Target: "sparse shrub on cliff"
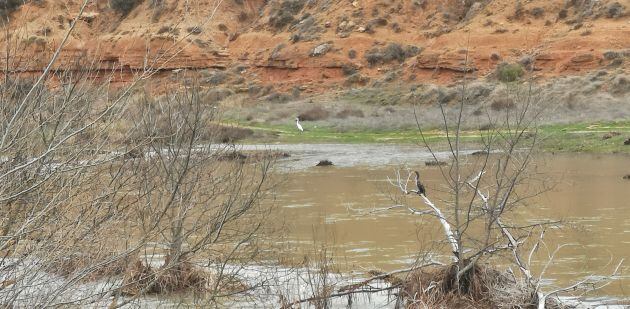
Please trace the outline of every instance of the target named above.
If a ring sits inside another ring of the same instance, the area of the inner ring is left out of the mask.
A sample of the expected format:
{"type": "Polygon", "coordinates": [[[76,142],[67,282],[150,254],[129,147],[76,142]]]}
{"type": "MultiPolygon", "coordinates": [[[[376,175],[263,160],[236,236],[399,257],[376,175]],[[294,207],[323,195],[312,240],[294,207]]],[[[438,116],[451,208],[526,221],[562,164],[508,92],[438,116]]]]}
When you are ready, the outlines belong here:
{"type": "Polygon", "coordinates": [[[561,19],[565,19],[568,15],[568,10],[566,9],[561,9],[558,14],[558,18],[561,19]]]}
{"type": "Polygon", "coordinates": [[[381,63],[387,63],[391,62],[395,60],[401,63],[405,61],[407,58],[412,57],[416,55],[422,51],[422,48],[410,45],[404,48],[400,44],[396,43],[389,43],[386,47],[382,49],[375,47],[365,53],[365,58],[370,66],[372,66],[381,63]]]}
{"type": "Polygon", "coordinates": [[[6,20],[10,14],[23,4],[25,2],[22,0],[2,0],[4,1],[0,1],[0,24],[2,24],[7,21],[6,20]]]}
{"type": "Polygon", "coordinates": [[[154,10],[153,11],[152,18],[152,22],[158,22],[161,16],[165,9],[164,0],[149,0],[149,7],[154,10]]]}
{"type": "Polygon", "coordinates": [[[244,22],[248,20],[249,19],[249,15],[246,12],[242,11],[240,13],[239,11],[238,18],[237,16],[239,22],[244,22]]]}
{"type": "Polygon", "coordinates": [[[365,85],[370,81],[369,77],[364,76],[359,73],[358,73],[348,76],[348,77],[344,83],[347,86],[351,86],[356,84],[361,85],[365,85]]]}
{"type": "Polygon", "coordinates": [[[219,85],[224,83],[229,77],[228,73],[221,71],[212,71],[204,80],[205,82],[210,84],[213,85],[219,85]]]}
{"type": "Polygon", "coordinates": [[[523,12],[524,12],[523,6],[520,0],[517,0],[515,5],[514,18],[517,19],[521,18],[523,16],[523,12]]]}
{"type": "Polygon", "coordinates": [[[364,56],[370,66],[372,66],[382,62],[384,57],[383,53],[380,49],[376,48],[374,48],[367,51],[364,56]]]}
{"type": "Polygon", "coordinates": [[[388,44],[384,51],[384,56],[383,61],[388,62],[395,60],[402,62],[406,59],[406,55],[405,51],[401,46],[400,44],[396,43],[392,43],[388,44]]]}
{"type": "Polygon", "coordinates": [[[357,55],[357,52],[353,49],[352,49],[348,51],[348,57],[351,59],[355,59],[357,55]]]}
{"type": "Polygon", "coordinates": [[[619,58],[620,55],[619,52],[610,50],[603,52],[603,57],[608,60],[611,60],[619,58]]]}
{"type": "Polygon", "coordinates": [[[623,16],[624,14],[625,7],[618,2],[614,2],[608,6],[606,12],[606,16],[609,18],[618,18],[623,16]]]}
{"type": "Polygon", "coordinates": [[[385,26],[388,24],[388,21],[384,18],[379,17],[371,20],[366,24],[365,31],[369,33],[373,33],[375,29],[375,28],[385,26]]]}
{"type": "Polygon", "coordinates": [[[544,12],[544,8],[538,7],[534,7],[530,12],[531,15],[536,18],[540,18],[544,16],[545,10],[544,12]]]}
{"type": "Polygon", "coordinates": [[[612,81],[610,89],[610,92],[617,95],[623,95],[630,92],[630,77],[629,77],[625,75],[620,75],[615,77],[612,81]]]}
{"type": "Polygon", "coordinates": [[[424,48],[411,45],[408,45],[405,49],[405,57],[408,58],[415,56],[422,52],[423,49],[424,48]]]}
{"type": "Polygon", "coordinates": [[[516,81],[521,78],[524,74],[523,68],[520,64],[516,63],[510,64],[506,63],[498,64],[496,71],[496,75],[499,80],[503,82],[512,82],[516,81]]]}
{"type": "Polygon", "coordinates": [[[277,30],[279,30],[290,24],[294,23],[297,19],[293,16],[301,11],[305,4],[305,0],[285,0],[279,5],[275,5],[272,9],[270,13],[269,24],[277,30]]]}
{"type": "Polygon", "coordinates": [[[123,15],[123,16],[129,14],[138,4],[142,2],[142,0],[110,0],[109,3],[111,8],[115,10],[117,12],[123,15]]]}
{"type": "Polygon", "coordinates": [[[201,27],[197,26],[195,26],[187,28],[188,33],[195,35],[201,34],[202,32],[202,31],[201,27]]]}
{"type": "Polygon", "coordinates": [[[342,68],[342,71],[345,76],[349,76],[357,73],[358,72],[358,68],[355,65],[351,64],[343,64],[341,68],[342,68]]]}

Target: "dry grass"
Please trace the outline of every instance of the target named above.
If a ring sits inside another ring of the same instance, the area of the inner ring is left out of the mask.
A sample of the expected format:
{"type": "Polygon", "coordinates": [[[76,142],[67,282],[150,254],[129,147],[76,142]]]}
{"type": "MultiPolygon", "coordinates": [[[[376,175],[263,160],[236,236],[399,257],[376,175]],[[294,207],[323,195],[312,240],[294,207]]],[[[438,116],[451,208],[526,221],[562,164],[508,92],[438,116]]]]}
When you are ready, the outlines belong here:
{"type": "MultiPolygon", "coordinates": [[[[536,308],[537,300],[532,290],[512,276],[489,267],[479,265],[475,265],[461,277],[457,287],[455,278],[458,270],[457,263],[446,266],[427,270],[421,270],[411,273],[402,284],[400,295],[407,308],[532,308],[536,308]]],[[[562,305],[551,299],[547,301],[546,308],[564,308],[562,305]]]]}
{"type": "Polygon", "coordinates": [[[299,114],[299,119],[305,121],[312,121],[323,120],[328,118],[330,114],[330,112],[326,110],[319,106],[315,106],[299,114]]]}
{"type": "Polygon", "coordinates": [[[362,118],[365,116],[362,110],[349,108],[345,108],[337,113],[334,117],[341,119],[345,119],[349,117],[355,117],[362,118]]]}
{"type": "Polygon", "coordinates": [[[126,269],[136,261],[138,260],[129,256],[121,258],[98,256],[87,254],[77,254],[48,261],[47,268],[48,272],[65,277],[71,276],[72,274],[84,272],[86,269],[90,269],[82,279],[88,281],[97,280],[103,278],[107,278],[124,274],[126,269]],[[107,260],[111,260],[111,263],[100,263],[107,260]]]}
{"type": "Polygon", "coordinates": [[[184,257],[181,263],[171,264],[168,255],[162,267],[156,268],[146,265],[138,260],[126,270],[123,280],[123,286],[122,293],[125,295],[160,295],[178,292],[205,292],[212,288],[220,280],[218,287],[220,292],[230,293],[247,290],[248,287],[242,282],[230,276],[225,276],[221,278],[217,278],[212,274],[202,269],[197,268],[184,257]]]}

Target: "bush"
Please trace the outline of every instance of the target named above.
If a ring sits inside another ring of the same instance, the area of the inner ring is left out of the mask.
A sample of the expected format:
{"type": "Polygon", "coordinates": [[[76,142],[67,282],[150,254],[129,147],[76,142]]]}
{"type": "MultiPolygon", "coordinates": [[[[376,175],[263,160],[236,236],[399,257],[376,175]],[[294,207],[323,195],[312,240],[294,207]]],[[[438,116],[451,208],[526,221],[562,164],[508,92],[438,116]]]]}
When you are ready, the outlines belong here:
{"type": "Polygon", "coordinates": [[[558,14],[558,18],[560,19],[564,19],[567,18],[568,14],[568,10],[566,9],[561,9],[558,14]]]}
{"type": "Polygon", "coordinates": [[[420,47],[415,46],[411,45],[408,45],[405,49],[405,57],[407,58],[415,56],[420,53],[421,53],[423,49],[420,47]]]}
{"type": "Polygon", "coordinates": [[[229,77],[229,76],[226,72],[220,71],[213,71],[204,81],[212,85],[219,85],[224,83],[229,77]]]}
{"type": "Polygon", "coordinates": [[[514,101],[509,98],[498,98],[493,101],[490,106],[492,110],[498,111],[508,109],[510,109],[514,107],[514,101]]]}
{"type": "Polygon", "coordinates": [[[305,121],[312,121],[323,120],[328,118],[330,113],[326,110],[319,106],[317,106],[310,109],[299,114],[299,119],[305,121]]]}
{"type": "Polygon", "coordinates": [[[0,24],[5,22],[8,15],[9,15],[18,8],[24,3],[23,0],[4,0],[0,2],[0,17],[2,20],[1,22],[0,20],[0,24]]]}
{"type": "Polygon", "coordinates": [[[384,56],[382,52],[378,48],[374,48],[370,50],[368,50],[365,54],[364,58],[365,57],[369,65],[372,66],[377,64],[383,61],[384,56]]]}
{"type": "Polygon", "coordinates": [[[353,49],[352,49],[348,51],[348,57],[351,59],[355,59],[357,55],[357,52],[353,49]]]}
{"type": "Polygon", "coordinates": [[[110,3],[110,7],[113,9],[117,12],[123,15],[123,16],[126,15],[138,5],[143,0],[110,0],[109,3],[110,3]]]}
{"type": "Polygon", "coordinates": [[[355,65],[351,64],[343,64],[341,68],[342,68],[342,71],[345,76],[348,76],[356,74],[358,72],[358,68],[355,65]]]}
{"type": "Polygon", "coordinates": [[[530,13],[533,17],[538,18],[542,17],[544,14],[544,8],[538,7],[536,7],[532,9],[530,13]]]}
{"type": "Polygon", "coordinates": [[[518,80],[524,75],[524,71],[521,65],[517,63],[513,64],[501,63],[497,68],[496,73],[497,77],[500,81],[507,82],[513,82],[518,80]]]}
{"type": "Polygon", "coordinates": [[[198,26],[195,26],[187,28],[188,33],[195,35],[201,34],[202,33],[202,29],[198,26]]]}
{"type": "Polygon", "coordinates": [[[365,53],[365,57],[370,67],[379,63],[388,63],[392,61],[396,60],[401,63],[405,61],[409,57],[414,56],[421,52],[422,49],[418,47],[409,45],[404,50],[401,45],[397,43],[390,43],[382,50],[378,48],[373,48],[365,53]]]}
{"type": "Polygon", "coordinates": [[[364,117],[364,114],[362,110],[347,108],[346,108],[336,114],[335,118],[345,119],[349,117],[353,117],[362,118],[364,117]]]}
{"type": "Polygon", "coordinates": [[[305,0],[284,0],[280,5],[275,7],[270,13],[270,17],[269,22],[271,26],[278,30],[286,26],[295,22],[294,15],[300,12],[305,4],[305,0]]]}
{"type": "Polygon", "coordinates": [[[622,16],[623,16],[625,7],[618,2],[614,2],[608,6],[606,13],[607,18],[618,18],[622,16]]]}

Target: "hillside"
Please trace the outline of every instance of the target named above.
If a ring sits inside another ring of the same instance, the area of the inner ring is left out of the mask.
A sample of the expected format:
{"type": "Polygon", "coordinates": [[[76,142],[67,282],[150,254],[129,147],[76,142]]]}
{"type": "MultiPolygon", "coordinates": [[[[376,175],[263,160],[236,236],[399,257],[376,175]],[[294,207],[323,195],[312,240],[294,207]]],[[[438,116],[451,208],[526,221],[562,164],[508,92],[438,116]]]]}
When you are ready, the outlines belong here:
{"type": "MultiPolygon", "coordinates": [[[[123,82],[145,67],[159,68],[156,78],[171,76],[171,70],[185,69],[196,70],[211,84],[228,84],[237,91],[249,91],[253,88],[273,84],[276,90],[288,91],[295,88],[312,93],[319,93],[329,89],[383,82],[409,81],[448,84],[465,74],[479,78],[489,77],[500,63],[519,63],[539,78],[583,74],[604,68],[626,71],[630,68],[630,0],[552,0],[487,0],[483,1],[461,0],[426,1],[376,0],[337,1],[323,0],[225,0],[221,2],[198,0],[194,1],[148,0],[118,8],[114,0],[97,0],[88,5],[57,64],[56,69],[70,69],[86,59],[99,59],[88,64],[98,69],[101,75],[115,70],[114,82],[123,82]]],[[[15,70],[39,71],[62,39],[72,20],[79,11],[81,1],[37,0],[17,7],[8,14],[10,20],[0,38],[5,50],[7,41],[18,56],[9,66],[15,70]]]]}

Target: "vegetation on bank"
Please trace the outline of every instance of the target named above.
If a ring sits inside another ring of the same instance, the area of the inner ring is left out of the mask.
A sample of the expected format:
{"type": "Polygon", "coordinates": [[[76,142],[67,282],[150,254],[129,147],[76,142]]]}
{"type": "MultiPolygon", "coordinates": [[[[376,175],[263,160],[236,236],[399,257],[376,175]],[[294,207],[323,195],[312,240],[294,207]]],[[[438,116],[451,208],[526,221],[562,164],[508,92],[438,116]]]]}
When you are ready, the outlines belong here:
{"type": "MultiPolygon", "coordinates": [[[[548,125],[540,126],[539,131],[542,141],[542,150],[550,152],[618,153],[630,153],[630,145],[624,145],[624,141],[630,138],[630,120],[620,122],[602,122],[548,125]]],[[[341,132],[329,127],[318,127],[304,124],[305,132],[298,132],[293,123],[284,125],[271,125],[256,123],[249,123],[236,126],[247,128],[259,133],[244,141],[251,143],[265,142],[274,143],[415,143],[422,141],[417,129],[385,130],[357,129],[341,132]]],[[[429,129],[424,132],[425,137],[428,142],[438,145],[446,141],[446,134],[443,130],[429,129]]],[[[469,130],[463,132],[462,139],[465,143],[474,144],[480,142],[484,132],[479,130],[469,130]]]]}

